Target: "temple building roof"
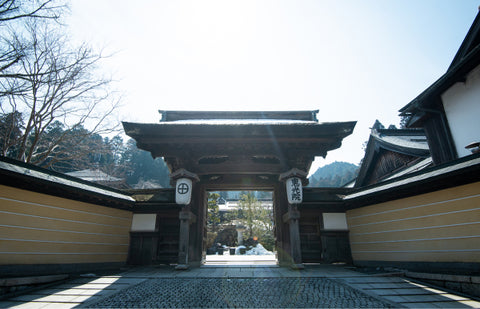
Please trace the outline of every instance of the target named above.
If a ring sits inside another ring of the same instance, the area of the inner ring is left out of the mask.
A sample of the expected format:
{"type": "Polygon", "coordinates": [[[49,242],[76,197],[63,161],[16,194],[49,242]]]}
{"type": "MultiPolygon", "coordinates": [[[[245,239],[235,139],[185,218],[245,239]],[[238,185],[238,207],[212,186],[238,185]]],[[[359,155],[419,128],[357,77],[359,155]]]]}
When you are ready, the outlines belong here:
{"type": "Polygon", "coordinates": [[[124,179],[115,177],[107,174],[98,169],[86,169],[83,170],[65,173],[67,175],[79,178],[88,181],[115,188],[120,189],[131,189],[126,183],[124,179]]]}
{"type": "Polygon", "coordinates": [[[89,169],[84,169],[86,170],[83,170],[71,172],[66,173],[66,174],[71,176],[80,178],[84,180],[95,182],[111,182],[122,181],[122,179],[120,178],[114,177],[103,172],[98,169],[93,170],[89,169]]]}
{"type": "Polygon", "coordinates": [[[377,120],[372,129],[363,160],[355,183],[355,187],[360,187],[380,182],[385,180],[390,179],[428,167],[431,163],[430,152],[425,134],[422,129],[395,129],[397,128],[385,129],[377,120]]]}

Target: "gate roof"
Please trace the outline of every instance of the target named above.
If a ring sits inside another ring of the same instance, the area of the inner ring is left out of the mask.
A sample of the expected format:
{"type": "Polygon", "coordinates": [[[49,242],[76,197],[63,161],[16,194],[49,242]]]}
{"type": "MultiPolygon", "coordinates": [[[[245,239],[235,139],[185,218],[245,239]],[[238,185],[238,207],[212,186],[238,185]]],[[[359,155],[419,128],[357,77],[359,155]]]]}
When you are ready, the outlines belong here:
{"type": "Polygon", "coordinates": [[[180,168],[184,168],[198,175],[202,180],[221,181],[228,177],[247,175],[269,181],[278,180],[278,175],[292,168],[296,168],[308,172],[315,156],[326,156],[327,152],[340,147],[343,138],[352,133],[356,122],[341,122],[319,123],[316,117],[318,110],[310,111],[233,112],[160,111],[163,116],[161,121],[156,124],[123,122],[125,133],[137,141],[137,147],[151,152],[153,157],[163,157],[172,172],[180,168]]]}

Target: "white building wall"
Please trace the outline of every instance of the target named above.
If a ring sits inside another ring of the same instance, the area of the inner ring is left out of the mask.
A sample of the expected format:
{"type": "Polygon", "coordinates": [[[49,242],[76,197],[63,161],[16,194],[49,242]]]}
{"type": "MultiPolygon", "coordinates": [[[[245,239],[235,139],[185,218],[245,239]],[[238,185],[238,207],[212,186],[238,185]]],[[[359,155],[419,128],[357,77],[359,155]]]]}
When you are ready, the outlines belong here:
{"type": "Polygon", "coordinates": [[[131,231],[155,231],[156,219],[156,214],[133,214],[132,222],[131,231]]]}
{"type": "Polygon", "coordinates": [[[348,230],[348,227],[345,213],[323,213],[323,219],[324,229],[327,230],[348,230]]]}
{"type": "Polygon", "coordinates": [[[457,83],[451,87],[445,92],[441,96],[446,115],[458,155],[460,158],[471,154],[470,150],[464,148],[470,143],[480,141],[480,66],[478,66],[468,74],[465,83],[457,83]]]}

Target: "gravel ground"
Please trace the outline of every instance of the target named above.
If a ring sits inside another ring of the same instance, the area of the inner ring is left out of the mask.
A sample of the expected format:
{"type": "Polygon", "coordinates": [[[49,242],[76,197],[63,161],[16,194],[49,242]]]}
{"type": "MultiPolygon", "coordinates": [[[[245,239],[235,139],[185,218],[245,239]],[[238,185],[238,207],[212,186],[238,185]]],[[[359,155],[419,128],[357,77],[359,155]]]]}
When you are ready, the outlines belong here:
{"type": "Polygon", "coordinates": [[[323,278],[191,278],[181,279],[177,278],[169,278],[165,279],[150,279],[89,305],[96,308],[230,308],[381,308],[389,308],[388,304],[382,302],[335,280],[323,278]]]}

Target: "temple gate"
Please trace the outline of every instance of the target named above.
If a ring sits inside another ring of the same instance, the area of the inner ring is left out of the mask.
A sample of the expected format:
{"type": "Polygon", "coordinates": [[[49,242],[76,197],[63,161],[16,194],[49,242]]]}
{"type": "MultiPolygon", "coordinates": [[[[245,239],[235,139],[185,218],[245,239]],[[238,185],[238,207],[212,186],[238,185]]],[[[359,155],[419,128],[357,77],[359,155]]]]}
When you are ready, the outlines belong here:
{"type": "Polygon", "coordinates": [[[163,157],[171,172],[172,184],[175,188],[176,202],[182,207],[179,212],[178,269],[185,269],[191,266],[197,266],[203,263],[205,255],[207,200],[207,191],[232,190],[258,190],[273,191],[273,205],[276,246],[279,264],[302,268],[301,246],[299,228],[300,215],[296,205],[301,202],[301,185],[307,185],[306,177],[315,156],[325,157],[328,151],[339,148],[344,137],[352,133],[356,122],[319,123],[316,117],[318,110],[308,111],[230,112],[164,111],[160,111],[162,118],[160,122],[155,124],[135,123],[123,122],[125,133],[137,141],[137,147],[151,152],[153,157],[163,157]],[[289,184],[290,191],[286,192],[289,184]]]}

